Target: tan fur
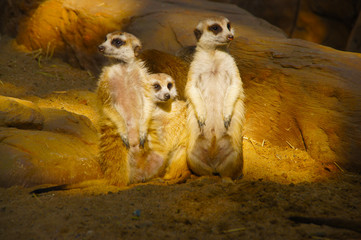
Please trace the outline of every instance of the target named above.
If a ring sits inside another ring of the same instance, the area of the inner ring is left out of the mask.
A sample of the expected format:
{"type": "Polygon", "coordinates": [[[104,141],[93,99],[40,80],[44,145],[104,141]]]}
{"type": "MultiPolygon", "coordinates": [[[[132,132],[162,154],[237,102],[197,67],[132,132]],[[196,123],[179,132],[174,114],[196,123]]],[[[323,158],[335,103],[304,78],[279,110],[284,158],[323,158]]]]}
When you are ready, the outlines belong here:
{"type": "Polygon", "coordinates": [[[188,162],[189,166],[194,173],[201,175],[219,175],[223,177],[230,177],[234,179],[242,175],[243,162],[242,145],[242,127],[244,119],[244,107],[243,102],[244,96],[241,78],[238,69],[234,60],[228,53],[228,47],[229,43],[233,38],[233,29],[230,27],[228,19],[221,17],[216,18],[211,18],[200,22],[195,30],[195,34],[198,41],[195,54],[189,70],[187,83],[185,91],[186,96],[189,102],[187,128],[189,133],[188,152],[188,162]],[[214,27],[216,23],[219,27],[214,27]]]}
{"type": "Polygon", "coordinates": [[[134,36],[128,33],[115,32],[107,35],[106,41],[99,46],[99,50],[106,56],[113,58],[115,61],[111,66],[104,67],[98,83],[97,96],[98,96],[100,120],[100,158],[99,162],[104,173],[104,177],[112,184],[117,185],[124,185],[133,182],[137,164],[134,160],[134,156],[141,155],[144,150],[138,146],[143,145],[146,138],[149,124],[155,104],[149,96],[150,94],[144,86],[148,84],[148,79],[149,75],[142,61],[136,59],[137,52],[141,47],[140,41],[134,36]]]}
{"type": "Polygon", "coordinates": [[[139,175],[136,182],[139,182],[139,176],[143,177],[145,181],[159,176],[169,183],[174,183],[183,182],[190,174],[186,160],[186,148],[187,132],[185,132],[187,108],[185,101],[176,100],[177,94],[174,80],[167,74],[162,73],[160,74],[152,74],[149,79],[149,89],[152,93],[152,99],[157,105],[153,112],[152,118],[149,129],[147,150],[136,160],[137,164],[136,168],[139,175]],[[160,86],[157,92],[155,88],[156,83],[160,86]],[[167,88],[168,83],[172,85],[171,89],[167,88]],[[169,99],[164,98],[167,94],[169,99]]]}

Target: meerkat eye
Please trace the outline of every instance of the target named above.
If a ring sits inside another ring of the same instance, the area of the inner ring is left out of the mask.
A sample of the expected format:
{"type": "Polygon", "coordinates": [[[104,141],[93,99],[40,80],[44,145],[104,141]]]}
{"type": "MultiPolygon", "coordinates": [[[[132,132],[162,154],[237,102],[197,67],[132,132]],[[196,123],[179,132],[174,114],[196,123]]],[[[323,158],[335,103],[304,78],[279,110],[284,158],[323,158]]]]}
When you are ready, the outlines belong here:
{"type": "Polygon", "coordinates": [[[208,31],[211,31],[215,34],[217,34],[223,30],[221,26],[217,24],[215,24],[211,25],[208,29],[210,30],[208,31]]]}
{"type": "Polygon", "coordinates": [[[212,25],[214,26],[211,26],[212,30],[217,31],[219,28],[220,27],[216,25],[212,25]]]}
{"type": "Polygon", "coordinates": [[[105,37],[104,41],[107,41],[107,37],[105,37]]]}
{"type": "Polygon", "coordinates": [[[229,21],[227,24],[228,31],[229,30],[231,30],[231,25],[229,21]]]}
{"type": "Polygon", "coordinates": [[[161,87],[158,83],[154,83],[156,84],[153,84],[154,89],[157,91],[158,91],[162,88],[161,87]]]}
{"type": "Polygon", "coordinates": [[[118,48],[123,45],[125,44],[125,42],[118,38],[116,38],[112,40],[111,44],[118,48]]]}
{"type": "Polygon", "coordinates": [[[168,83],[167,86],[168,89],[170,90],[173,86],[173,84],[172,83],[168,83]]]}

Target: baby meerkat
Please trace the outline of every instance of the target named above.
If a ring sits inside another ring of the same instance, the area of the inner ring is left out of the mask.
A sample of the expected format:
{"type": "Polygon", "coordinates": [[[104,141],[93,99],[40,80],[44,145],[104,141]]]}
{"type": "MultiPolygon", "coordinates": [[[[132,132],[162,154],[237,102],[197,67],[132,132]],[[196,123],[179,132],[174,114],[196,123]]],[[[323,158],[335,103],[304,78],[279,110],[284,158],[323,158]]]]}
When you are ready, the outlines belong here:
{"type": "Polygon", "coordinates": [[[151,74],[149,78],[148,86],[151,97],[156,106],[152,114],[152,118],[150,123],[148,137],[149,149],[135,161],[137,164],[134,178],[134,182],[138,182],[151,179],[152,178],[159,177],[170,183],[175,183],[184,181],[190,174],[187,164],[186,156],[187,134],[185,130],[186,124],[187,107],[185,102],[177,99],[178,96],[174,80],[171,76],[162,73],[151,74]]]}
{"type": "Polygon", "coordinates": [[[233,58],[228,52],[228,47],[230,42],[234,37],[234,32],[228,19],[224,17],[216,17],[204,20],[199,23],[194,31],[197,42],[196,50],[188,74],[188,78],[185,93],[189,103],[189,111],[187,124],[187,128],[189,132],[188,153],[188,163],[191,170],[198,175],[218,175],[235,179],[241,176],[243,167],[242,140],[242,127],[244,119],[244,95],[241,78],[236,64],[233,58]]]}
{"type": "Polygon", "coordinates": [[[128,33],[118,31],[107,34],[106,39],[98,48],[101,53],[110,58],[114,62],[110,66],[104,67],[98,83],[97,93],[100,113],[100,164],[102,168],[106,179],[109,179],[112,184],[119,185],[124,185],[129,183],[130,173],[132,167],[129,161],[129,156],[140,151],[139,146],[143,148],[147,135],[148,127],[155,104],[149,96],[150,94],[144,86],[148,84],[148,79],[149,75],[144,63],[136,58],[141,48],[141,41],[133,35],[128,33]]]}

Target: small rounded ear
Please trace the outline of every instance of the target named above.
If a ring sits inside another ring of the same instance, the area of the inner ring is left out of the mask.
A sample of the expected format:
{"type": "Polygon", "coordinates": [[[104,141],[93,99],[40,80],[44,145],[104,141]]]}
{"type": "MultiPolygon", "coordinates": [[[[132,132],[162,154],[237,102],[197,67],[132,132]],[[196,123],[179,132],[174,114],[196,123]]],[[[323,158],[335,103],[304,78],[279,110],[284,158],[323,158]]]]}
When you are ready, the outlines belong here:
{"type": "Polygon", "coordinates": [[[142,49],[141,45],[136,45],[135,47],[134,45],[134,49],[133,47],[135,57],[139,56],[140,53],[142,49]]]}
{"type": "Polygon", "coordinates": [[[199,29],[195,28],[197,29],[194,29],[194,34],[197,40],[198,42],[201,37],[202,33],[199,29]]]}

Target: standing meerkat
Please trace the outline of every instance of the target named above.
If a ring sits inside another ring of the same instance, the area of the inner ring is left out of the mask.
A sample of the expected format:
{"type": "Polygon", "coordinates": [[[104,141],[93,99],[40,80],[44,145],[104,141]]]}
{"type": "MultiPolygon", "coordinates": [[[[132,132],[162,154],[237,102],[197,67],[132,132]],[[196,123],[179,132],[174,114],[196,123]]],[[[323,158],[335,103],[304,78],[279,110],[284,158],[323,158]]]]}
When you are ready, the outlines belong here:
{"type": "Polygon", "coordinates": [[[184,181],[190,174],[187,164],[186,154],[187,138],[186,124],[187,114],[187,106],[185,102],[177,99],[178,96],[174,79],[169,75],[162,73],[150,75],[147,87],[152,99],[156,106],[152,114],[152,118],[149,127],[149,132],[148,137],[149,149],[135,161],[137,164],[136,169],[135,182],[139,182],[143,177],[145,181],[156,177],[162,178],[169,183],[175,183],[184,181]]]}
{"type": "Polygon", "coordinates": [[[228,47],[230,42],[234,37],[234,32],[228,19],[224,17],[216,17],[204,20],[199,23],[194,31],[197,42],[195,54],[190,66],[185,92],[187,98],[189,102],[187,128],[189,132],[188,153],[188,163],[191,170],[198,175],[218,175],[235,179],[241,176],[243,167],[242,140],[242,127],[244,119],[244,95],[241,78],[236,64],[233,58],[228,52],[228,47]]]}
{"type": "Polygon", "coordinates": [[[129,183],[135,163],[131,160],[133,155],[141,152],[146,140],[149,123],[155,104],[149,96],[150,92],[144,86],[148,84],[148,80],[149,74],[143,62],[137,59],[138,54],[141,48],[141,41],[133,35],[128,33],[118,31],[107,34],[104,42],[98,46],[99,51],[104,55],[110,58],[113,62],[110,66],[104,67],[99,79],[97,91],[99,106],[98,106],[100,117],[99,125],[101,134],[100,139],[100,164],[104,173],[104,177],[109,180],[111,184],[120,185],[125,185],[129,183]]]}

